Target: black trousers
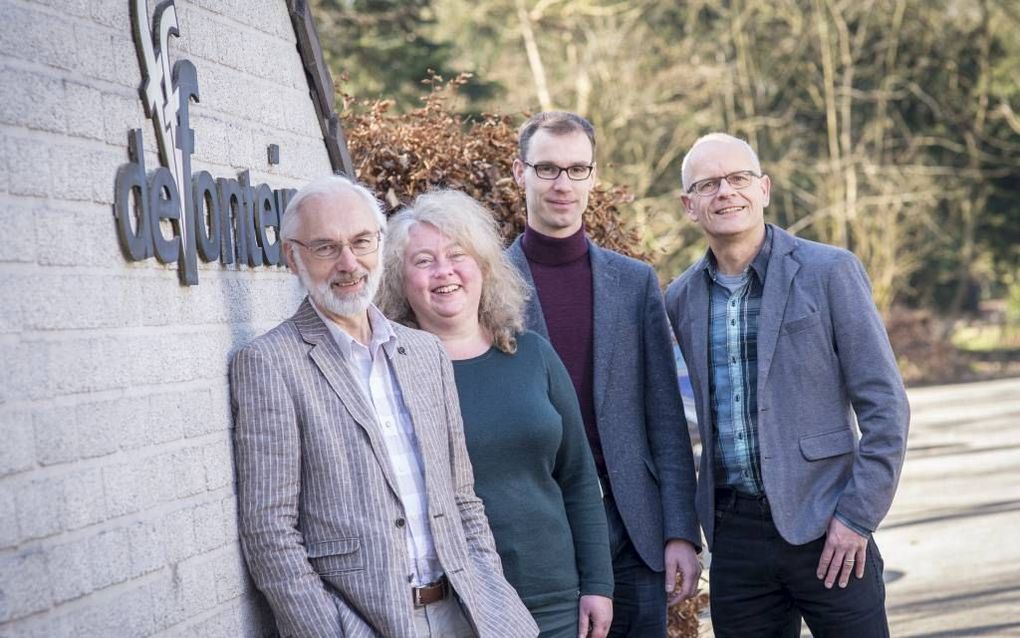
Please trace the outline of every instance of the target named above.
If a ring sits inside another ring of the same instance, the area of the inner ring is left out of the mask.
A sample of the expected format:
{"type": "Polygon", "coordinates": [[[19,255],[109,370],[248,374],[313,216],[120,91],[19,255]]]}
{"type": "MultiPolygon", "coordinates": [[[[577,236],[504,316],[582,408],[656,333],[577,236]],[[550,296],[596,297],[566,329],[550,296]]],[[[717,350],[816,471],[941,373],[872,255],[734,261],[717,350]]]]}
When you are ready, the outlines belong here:
{"type": "Polygon", "coordinates": [[[864,577],[859,580],[853,573],[846,588],[842,589],[836,584],[829,590],[816,576],[817,565],[825,542],[825,537],[803,545],[791,545],[781,537],[775,527],[767,500],[743,496],[735,492],[721,490],[716,493],[715,532],[710,572],[711,612],[716,638],[799,638],[802,616],[815,638],[884,638],[889,636],[885,605],[885,589],[883,579],[883,560],[873,539],[869,540],[864,577]]]}

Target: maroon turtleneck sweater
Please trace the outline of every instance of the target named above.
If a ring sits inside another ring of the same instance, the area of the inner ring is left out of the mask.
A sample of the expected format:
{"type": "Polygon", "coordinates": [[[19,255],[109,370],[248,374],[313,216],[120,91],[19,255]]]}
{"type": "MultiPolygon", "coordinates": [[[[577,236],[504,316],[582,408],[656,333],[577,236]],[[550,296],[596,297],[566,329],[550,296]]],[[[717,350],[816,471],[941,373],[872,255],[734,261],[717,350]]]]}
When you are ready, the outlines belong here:
{"type": "Polygon", "coordinates": [[[527,258],[552,345],[568,370],[577,395],[586,432],[599,476],[606,478],[605,461],[595,419],[593,393],[593,291],[592,274],[587,240],[583,228],[569,237],[560,239],[547,236],[527,226],[522,239],[522,249],[527,258]]]}

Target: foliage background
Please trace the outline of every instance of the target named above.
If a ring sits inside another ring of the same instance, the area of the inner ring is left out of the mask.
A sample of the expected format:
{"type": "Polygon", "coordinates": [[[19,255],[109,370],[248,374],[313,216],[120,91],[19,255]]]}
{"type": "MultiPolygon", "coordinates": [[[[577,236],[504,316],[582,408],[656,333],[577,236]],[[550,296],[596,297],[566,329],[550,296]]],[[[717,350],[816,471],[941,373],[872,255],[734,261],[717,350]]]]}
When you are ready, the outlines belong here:
{"type": "MultiPolygon", "coordinates": [[[[909,377],[921,380],[949,380],[975,373],[975,361],[960,357],[960,327],[991,318],[1004,325],[995,344],[1009,363],[1020,360],[1020,332],[1015,325],[1020,285],[1020,59],[1020,0],[633,0],[491,0],[481,3],[458,0],[315,0],[323,44],[336,75],[349,74],[344,90],[360,97],[393,101],[377,123],[414,113],[432,87],[421,83],[430,67],[447,78],[467,70],[475,75],[446,106],[451,131],[467,130],[493,112],[510,131],[530,112],[551,108],[575,109],[598,127],[600,175],[605,182],[627,188],[613,203],[612,212],[634,234],[632,251],[650,257],[664,281],[673,278],[702,253],[705,244],[679,205],[680,164],[686,148],[701,134],[720,129],[745,137],[756,147],[774,184],[769,219],[803,236],[850,248],[862,258],[873,280],[875,298],[902,350],[931,360],[903,364],[909,377]]],[[[473,194],[492,192],[511,202],[515,199],[507,167],[494,161],[492,183],[473,194]]],[[[519,212],[509,215],[511,225],[521,223],[519,212]]]]}
{"type": "MultiPolygon", "coordinates": [[[[524,224],[523,200],[510,175],[517,125],[531,112],[556,108],[580,112],[598,129],[601,188],[593,197],[585,223],[597,242],[652,261],[664,282],[676,276],[706,250],[699,231],[686,219],[679,202],[681,160],[690,143],[704,133],[720,129],[745,138],[757,149],[774,184],[769,220],[802,236],[849,248],[864,261],[907,382],[938,382],[1020,372],[1020,37],[1020,0],[434,0],[313,0],[323,45],[336,77],[345,77],[345,128],[359,177],[395,207],[431,186],[459,187],[489,205],[510,239],[524,224]]],[[[696,636],[705,595],[670,611],[670,636],[696,636]]]]}

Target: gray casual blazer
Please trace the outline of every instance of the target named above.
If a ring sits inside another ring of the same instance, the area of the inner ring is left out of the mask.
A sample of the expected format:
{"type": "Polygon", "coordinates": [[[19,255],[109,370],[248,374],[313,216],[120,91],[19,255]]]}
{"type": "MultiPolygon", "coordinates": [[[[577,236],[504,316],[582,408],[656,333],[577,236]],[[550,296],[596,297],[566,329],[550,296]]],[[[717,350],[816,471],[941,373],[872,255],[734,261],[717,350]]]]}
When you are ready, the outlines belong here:
{"type": "MultiPolygon", "coordinates": [[[[641,558],[653,570],[664,571],[664,542],[669,539],[684,539],[701,548],[700,533],[694,507],[695,480],[693,456],[681,399],[671,339],[657,278],[647,264],[588,243],[593,278],[594,334],[594,371],[593,387],[596,424],[602,445],[612,494],[629,536],[641,558]]],[[[525,311],[527,327],[548,339],[548,331],[529,266],[518,237],[506,252],[533,290],[525,311]]]]}
{"type": "MultiPolygon", "coordinates": [[[[413,610],[407,575],[412,572],[404,535],[404,511],[374,412],[326,326],[306,298],[294,316],[236,353],[231,368],[241,543],[253,580],[270,602],[281,636],[414,637],[413,610]]],[[[504,578],[482,504],[473,492],[473,474],[466,449],[452,367],[436,337],[393,323],[399,344],[390,360],[414,426],[426,480],[429,518],[439,560],[479,636],[537,636],[537,627],[518,596],[504,578]]]]}
{"type": "MultiPolygon", "coordinates": [[[[757,420],[762,475],[774,522],[784,540],[800,545],[822,537],[834,512],[874,531],[892,504],[905,452],[909,418],[907,397],[886,332],[873,302],[868,277],[859,260],[849,251],[801,239],[773,226],[773,244],[765,278],[758,329],[757,420]]],[[[710,392],[708,259],[707,255],[668,286],[666,307],[690,373],[703,445],[697,499],[699,516],[711,547],[714,524],[714,443],[710,392]]]]}

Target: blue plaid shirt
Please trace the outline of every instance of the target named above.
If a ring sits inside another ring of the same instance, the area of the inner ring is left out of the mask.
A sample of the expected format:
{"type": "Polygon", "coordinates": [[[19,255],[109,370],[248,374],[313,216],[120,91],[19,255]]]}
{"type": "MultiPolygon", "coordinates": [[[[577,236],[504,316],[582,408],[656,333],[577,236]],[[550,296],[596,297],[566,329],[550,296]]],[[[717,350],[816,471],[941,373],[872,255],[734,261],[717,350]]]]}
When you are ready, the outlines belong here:
{"type": "MultiPolygon", "coordinates": [[[[705,276],[709,278],[710,308],[710,395],[713,424],[716,486],[728,488],[753,496],[763,496],[765,492],[761,472],[757,419],[757,337],[763,287],[772,246],[772,227],[766,224],[766,236],[762,247],[745,272],[740,277],[727,277],[718,273],[714,256],[709,252],[705,276]]],[[[835,517],[862,536],[869,537],[871,530],[836,513],[835,517]]]]}
{"type": "Polygon", "coordinates": [[[763,286],[769,257],[771,253],[772,231],[768,226],[762,248],[743,275],[736,278],[729,278],[718,273],[714,256],[710,253],[705,274],[710,280],[710,395],[713,423],[716,485],[754,496],[764,495],[760,464],[760,454],[757,431],[757,336],[763,286]]]}

